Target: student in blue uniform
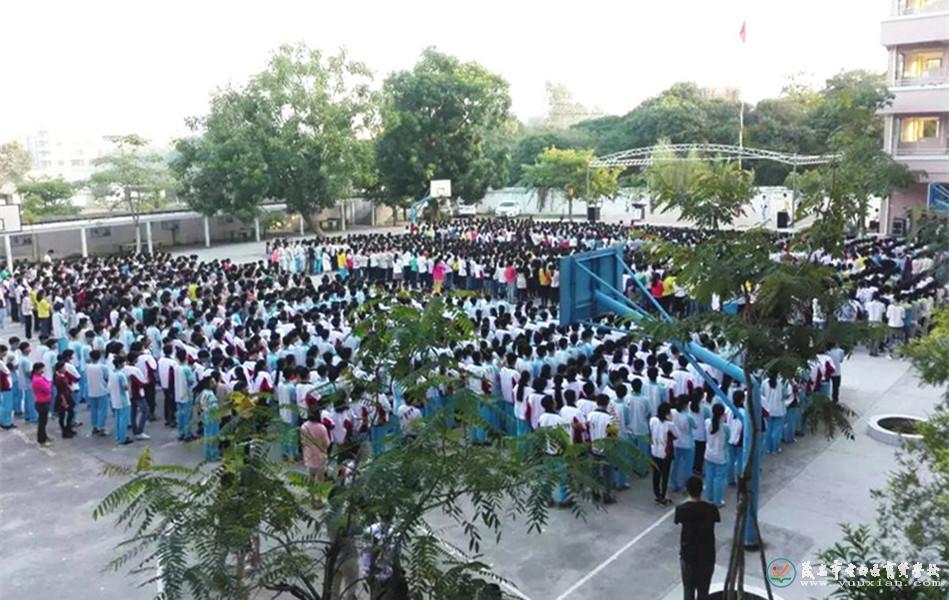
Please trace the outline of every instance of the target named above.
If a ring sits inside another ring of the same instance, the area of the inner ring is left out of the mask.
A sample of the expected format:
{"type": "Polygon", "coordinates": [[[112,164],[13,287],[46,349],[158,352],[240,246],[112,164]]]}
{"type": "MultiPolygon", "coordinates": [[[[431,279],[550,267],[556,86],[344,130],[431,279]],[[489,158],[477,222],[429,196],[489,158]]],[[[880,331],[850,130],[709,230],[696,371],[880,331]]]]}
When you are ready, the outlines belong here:
{"type": "Polygon", "coordinates": [[[197,401],[201,411],[203,427],[203,443],[205,459],[212,462],[220,460],[220,420],[218,400],[216,395],[217,379],[217,371],[201,380],[195,390],[197,401]]]}
{"type": "Polygon", "coordinates": [[[87,397],[90,413],[90,421],[92,425],[92,435],[107,436],[106,429],[107,418],[110,401],[110,392],[108,386],[110,370],[102,359],[102,353],[98,350],[91,350],[85,369],[84,377],[87,384],[87,397]]]}
{"type": "Polygon", "coordinates": [[[113,360],[114,368],[110,374],[108,385],[109,394],[114,417],[116,442],[121,445],[131,445],[132,441],[128,436],[128,429],[130,424],[131,412],[130,386],[128,377],[124,371],[125,357],[118,355],[113,360]]]}

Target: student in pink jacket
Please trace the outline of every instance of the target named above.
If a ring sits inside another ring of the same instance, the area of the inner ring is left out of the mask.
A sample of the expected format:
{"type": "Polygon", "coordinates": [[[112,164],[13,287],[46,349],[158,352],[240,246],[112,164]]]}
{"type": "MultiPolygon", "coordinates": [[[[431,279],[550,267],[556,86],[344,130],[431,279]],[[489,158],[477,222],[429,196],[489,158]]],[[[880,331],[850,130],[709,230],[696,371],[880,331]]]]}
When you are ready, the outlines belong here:
{"type": "Polygon", "coordinates": [[[49,410],[52,397],[52,382],[44,376],[45,365],[41,362],[36,362],[31,369],[31,386],[38,415],[37,434],[37,442],[41,445],[45,445],[49,443],[49,439],[46,432],[46,427],[48,420],[49,410]]]}
{"type": "Polygon", "coordinates": [[[322,481],[324,477],[328,450],[330,443],[329,434],[325,426],[321,421],[319,411],[311,410],[308,415],[307,420],[300,426],[300,436],[304,463],[313,481],[322,481]]]}

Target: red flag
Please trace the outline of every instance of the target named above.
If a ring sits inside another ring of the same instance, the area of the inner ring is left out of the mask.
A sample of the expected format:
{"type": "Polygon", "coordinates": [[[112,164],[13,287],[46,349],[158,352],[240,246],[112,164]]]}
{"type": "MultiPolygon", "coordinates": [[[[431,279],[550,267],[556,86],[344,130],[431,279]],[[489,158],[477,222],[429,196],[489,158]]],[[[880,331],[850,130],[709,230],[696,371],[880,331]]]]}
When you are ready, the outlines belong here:
{"type": "Polygon", "coordinates": [[[739,34],[742,42],[745,43],[746,41],[746,21],[743,21],[739,34]]]}

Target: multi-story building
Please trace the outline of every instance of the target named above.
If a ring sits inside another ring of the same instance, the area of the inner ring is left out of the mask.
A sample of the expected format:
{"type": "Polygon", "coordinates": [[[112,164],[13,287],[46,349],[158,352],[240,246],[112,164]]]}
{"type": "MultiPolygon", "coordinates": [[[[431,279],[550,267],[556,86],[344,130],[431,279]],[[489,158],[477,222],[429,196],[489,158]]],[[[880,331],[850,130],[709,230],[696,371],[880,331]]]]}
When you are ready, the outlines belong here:
{"type": "Polygon", "coordinates": [[[911,208],[930,205],[934,208],[949,209],[949,0],[891,0],[892,6],[891,17],[882,22],[881,41],[888,51],[888,83],[894,99],[885,112],[885,150],[913,170],[925,172],[918,183],[895,194],[882,208],[881,226],[887,233],[898,233],[911,208]]]}
{"type": "Polygon", "coordinates": [[[58,135],[47,130],[39,130],[26,138],[27,146],[33,160],[31,175],[42,177],[62,177],[68,181],[80,181],[88,178],[95,171],[93,161],[109,150],[109,143],[102,137],[87,136],[83,137],[58,135]]]}

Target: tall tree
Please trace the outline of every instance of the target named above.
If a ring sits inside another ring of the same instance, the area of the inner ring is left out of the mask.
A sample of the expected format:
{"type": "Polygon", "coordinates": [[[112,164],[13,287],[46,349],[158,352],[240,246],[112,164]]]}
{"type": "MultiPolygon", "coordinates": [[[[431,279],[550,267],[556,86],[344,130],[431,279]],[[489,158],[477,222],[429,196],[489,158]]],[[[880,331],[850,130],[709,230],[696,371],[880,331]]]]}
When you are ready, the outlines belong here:
{"type": "Polygon", "coordinates": [[[73,205],[70,199],[75,194],[76,186],[59,177],[52,179],[29,179],[20,183],[17,187],[17,192],[24,198],[21,204],[23,220],[30,224],[44,217],[73,215],[79,213],[79,208],[73,205]]]}
{"type": "Polygon", "coordinates": [[[227,213],[248,220],[255,216],[261,202],[271,198],[285,201],[289,210],[300,214],[312,230],[319,231],[316,215],[323,209],[332,207],[351,192],[359,161],[360,138],[366,136],[374,118],[375,99],[370,87],[372,73],[361,63],[350,60],[344,50],[330,56],[301,44],[281,47],[274,53],[266,70],[254,76],[243,88],[224,90],[213,96],[208,116],[190,121],[197,137],[179,140],[174,168],[183,184],[185,201],[204,214],[227,213]]]}
{"type": "Polygon", "coordinates": [[[431,179],[451,179],[453,194],[470,202],[480,200],[489,187],[503,185],[507,178],[506,165],[511,153],[506,138],[514,134],[514,123],[509,113],[511,103],[507,81],[474,62],[464,62],[428,47],[412,70],[396,73],[386,80],[383,90],[382,117],[383,132],[378,141],[377,159],[381,180],[389,195],[402,199],[414,199],[425,196],[431,179]]]}
{"type": "Polygon", "coordinates": [[[206,117],[187,121],[195,135],[175,141],[176,153],[170,165],[181,185],[180,197],[193,209],[204,215],[226,214],[235,216],[245,223],[251,221],[257,216],[260,204],[268,198],[271,182],[264,145],[266,127],[261,123],[261,112],[257,110],[259,105],[255,97],[232,89],[226,89],[217,93],[211,100],[211,110],[206,117]]]}
{"type": "MultiPolygon", "coordinates": [[[[32,225],[44,218],[62,216],[71,216],[79,213],[79,208],[71,203],[71,197],[75,194],[77,186],[64,180],[60,177],[52,179],[30,179],[20,182],[17,186],[17,192],[22,196],[21,211],[22,220],[26,223],[32,225]]],[[[38,248],[36,231],[32,235],[32,248],[34,261],[36,261],[38,248]]]]}
{"type": "Polygon", "coordinates": [[[575,149],[589,147],[589,135],[575,130],[566,130],[564,131],[523,131],[515,142],[511,158],[511,166],[508,180],[510,185],[519,185],[524,184],[524,166],[532,164],[542,152],[548,148],[575,149]]]}
{"type": "Polygon", "coordinates": [[[32,163],[32,158],[30,154],[19,142],[15,140],[0,144],[0,185],[9,182],[16,184],[23,180],[27,172],[31,169],[32,163]]]}
{"type": "Polygon", "coordinates": [[[106,138],[113,144],[113,151],[92,161],[97,170],[90,176],[86,185],[98,201],[111,210],[123,210],[132,216],[136,237],[136,252],[141,252],[141,236],[140,219],[142,213],[160,208],[167,202],[167,196],[176,190],[177,184],[162,156],[148,149],[148,140],[134,134],[106,138]]]}
{"type": "Polygon", "coordinates": [[[525,183],[541,190],[560,189],[567,198],[569,203],[569,213],[572,218],[574,200],[581,199],[590,204],[594,204],[606,197],[614,196],[617,191],[621,168],[592,168],[588,165],[595,157],[591,150],[548,148],[537,156],[535,163],[531,165],[523,165],[525,183]]]}

